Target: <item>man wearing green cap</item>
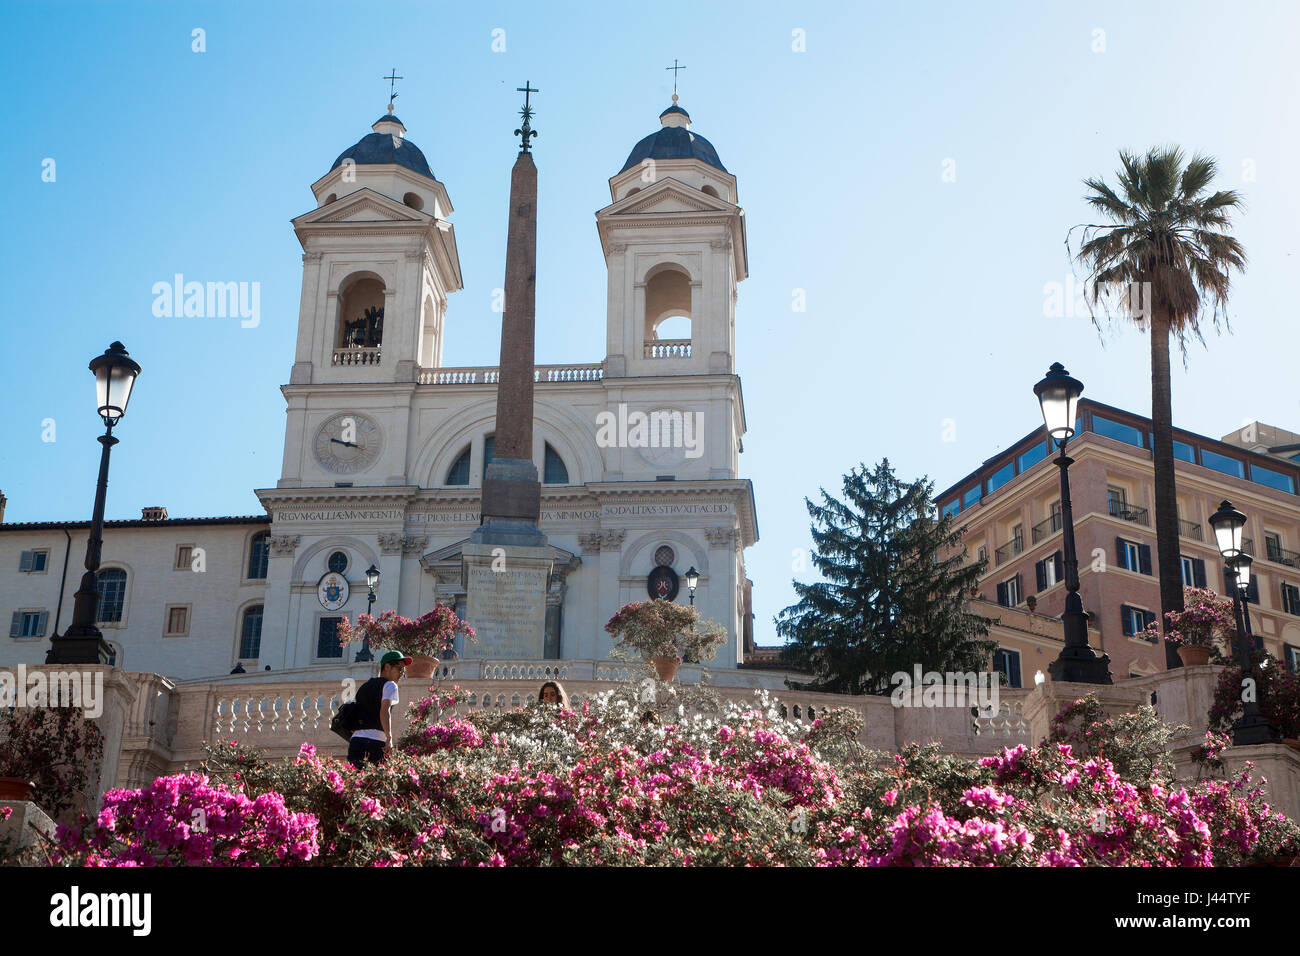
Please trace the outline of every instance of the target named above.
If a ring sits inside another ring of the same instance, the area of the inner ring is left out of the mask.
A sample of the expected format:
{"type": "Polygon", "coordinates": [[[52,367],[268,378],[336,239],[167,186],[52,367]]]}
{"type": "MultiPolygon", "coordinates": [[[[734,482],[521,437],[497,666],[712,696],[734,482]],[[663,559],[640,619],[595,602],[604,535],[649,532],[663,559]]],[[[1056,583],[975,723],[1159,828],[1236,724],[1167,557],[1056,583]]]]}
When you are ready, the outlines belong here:
{"type": "Polygon", "coordinates": [[[380,675],[364,683],[357,691],[356,699],[358,717],[356,727],[350,739],[348,761],[359,770],[366,760],[378,764],[392,751],[391,710],[398,700],[398,685],[411,658],[396,651],[388,651],[380,658],[380,675]]]}

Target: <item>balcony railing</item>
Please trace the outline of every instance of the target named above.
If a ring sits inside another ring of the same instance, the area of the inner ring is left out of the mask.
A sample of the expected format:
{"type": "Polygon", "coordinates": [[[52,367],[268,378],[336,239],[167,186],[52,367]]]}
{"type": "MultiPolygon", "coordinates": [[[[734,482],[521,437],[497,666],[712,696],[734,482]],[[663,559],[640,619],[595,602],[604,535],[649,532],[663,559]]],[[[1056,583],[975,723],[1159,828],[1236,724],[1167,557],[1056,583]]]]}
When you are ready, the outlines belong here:
{"type": "Polygon", "coordinates": [[[1243,537],[1242,542],[1242,550],[1253,558],[1256,556],[1253,538],[1248,537],[1243,537]]]}
{"type": "Polygon", "coordinates": [[[645,341],[643,346],[644,350],[643,357],[647,359],[680,358],[689,358],[691,354],[691,339],[666,339],[664,340],[651,340],[645,341]]]}
{"type": "Polygon", "coordinates": [[[1008,542],[995,550],[995,566],[999,566],[1006,561],[1024,551],[1024,541],[1022,537],[1017,537],[1008,542]]]}
{"type": "MultiPolygon", "coordinates": [[[[425,385],[498,384],[500,376],[499,367],[447,367],[443,368],[420,368],[417,374],[417,384],[425,385]]],[[[534,382],[540,383],[601,381],[603,374],[603,366],[600,362],[588,364],[544,365],[534,367],[534,382]]]]}
{"type": "Polygon", "coordinates": [[[1293,567],[1300,567],[1300,553],[1282,548],[1271,541],[1266,541],[1266,557],[1268,561],[1293,567]]]}
{"type": "Polygon", "coordinates": [[[1055,513],[1045,520],[1037,524],[1032,527],[1032,540],[1035,545],[1052,534],[1061,530],[1062,526],[1062,519],[1060,513],[1055,513]]]}
{"type": "Polygon", "coordinates": [[[1122,501],[1110,500],[1109,505],[1109,514],[1127,521],[1149,526],[1149,509],[1138,506],[1132,505],[1122,501]]]}
{"type": "Polygon", "coordinates": [[[1181,536],[1189,538],[1199,541],[1203,541],[1202,525],[1198,523],[1189,521],[1182,519],[1178,519],[1180,537],[1181,536]]]}
{"type": "Polygon", "coordinates": [[[380,364],[381,358],[381,347],[356,347],[336,348],[333,353],[332,364],[336,366],[371,366],[380,364]]]}

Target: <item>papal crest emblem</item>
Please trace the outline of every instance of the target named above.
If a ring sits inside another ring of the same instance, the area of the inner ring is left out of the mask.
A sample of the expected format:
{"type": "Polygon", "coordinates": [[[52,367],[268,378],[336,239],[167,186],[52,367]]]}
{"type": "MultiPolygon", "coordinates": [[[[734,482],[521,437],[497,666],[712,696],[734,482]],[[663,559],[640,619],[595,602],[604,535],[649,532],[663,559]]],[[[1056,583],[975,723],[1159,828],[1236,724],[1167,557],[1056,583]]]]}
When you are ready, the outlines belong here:
{"type": "Polygon", "coordinates": [[[318,581],[318,601],[326,610],[338,610],[347,603],[351,590],[345,577],[337,572],[328,572],[318,581]]]}

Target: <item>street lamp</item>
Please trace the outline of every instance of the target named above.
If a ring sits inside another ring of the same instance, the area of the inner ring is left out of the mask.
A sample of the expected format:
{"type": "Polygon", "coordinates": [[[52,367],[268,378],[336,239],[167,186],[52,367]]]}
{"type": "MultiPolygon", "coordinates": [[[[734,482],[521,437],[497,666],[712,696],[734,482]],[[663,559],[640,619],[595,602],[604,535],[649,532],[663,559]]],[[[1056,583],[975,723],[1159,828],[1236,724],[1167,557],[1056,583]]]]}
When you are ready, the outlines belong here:
{"type": "Polygon", "coordinates": [[[53,635],[45,664],[107,664],[112,653],[96,623],[99,600],[97,577],[102,551],[103,520],[111,449],[119,440],[112,435],[113,428],[125,414],[134,383],[142,367],[131,358],[122,343],[115,340],[105,352],[91,361],[88,366],[96,378],[97,410],[106,426],[106,432],[98,438],[102,448],[96,494],[84,565],[86,569],[74,598],[73,619],[63,636],[53,635]]]}
{"type": "Polygon", "coordinates": [[[690,603],[693,607],[695,593],[698,585],[699,575],[693,565],[684,573],[685,583],[689,591],[690,603]]]}
{"type": "Polygon", "coordinates": [[[1059,449],[1059,455],[1054,461],[1060,470],[1060,491],[1066,596],[1063,620],[1065,641],[1062,651],[1048,667],[1053,681],[1101,684],[1112,684],[1108,655],[1097,656],[1088,643],[1087,632],[1088,618],[1079,595],[1079,575],[1067,468],[1074,461],[1065,454],[1066,443],[1075,433],[1078,401],[1083,389],[1082,383],[1071,376],[1060,363],[1053,363],[1047,374],[1034,388],[1048,433],[1059,449]]]}
{"type": "MultiPolygon", "coordinates": [[[[376,593],[381,571],[372,563],[365,573],[368,590],[367,615],[373,616],[372,610],[376,597],[376,593]]],[[[374,658],[369,645],[369,638],[368,633],[363,639],[363,644],[355,658],[355,662],[371,662],[374,658]]]]}
{"type": "MultiPolygon", "coordinates": [[[[1224,500],[1219,509],[1209,519],[1221,554],[1225,560],[1225,585],[1232,590],[1237,634],[1237,649],[1243,684],[1251,671],[1248,612],[1245,608],[1252,562],[1251,557],[1241,551],[1241,536],[1247,517],[1234,509],[1228,500],[1224,500]]],[[[1243,695],[1243,715],[1233,726],[1233,743],[1238,746],[1267,743],[1277,740],[1280,734],[1260,712],[1257,694],[1243,695]]]]}

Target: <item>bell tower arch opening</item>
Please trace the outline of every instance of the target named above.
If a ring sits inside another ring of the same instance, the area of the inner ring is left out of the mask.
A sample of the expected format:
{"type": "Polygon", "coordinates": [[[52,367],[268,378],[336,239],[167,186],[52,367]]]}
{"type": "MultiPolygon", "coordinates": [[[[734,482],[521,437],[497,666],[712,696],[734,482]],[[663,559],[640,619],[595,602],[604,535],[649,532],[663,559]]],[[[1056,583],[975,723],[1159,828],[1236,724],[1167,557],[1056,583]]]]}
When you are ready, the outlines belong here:
{"type": "Polygon", "coordinates": [[[693,315],[691,297],[691,278],[685,269],[674,263],[665,263],[653,268],[647,275],[645,294],[646,301],[644,339],[648,347],[652,343],[670,341],[689,345],[692,335],[693,315]]]}
{"type": "Polygon", "coordinates": [[[379,348],[382,344],[385,298],[385,285],[382,279],[372,273],[359,273],[348,277],[340,286],[338,325],[336,336],[336,348],[360,349],[365,348],[379,348]]]}

